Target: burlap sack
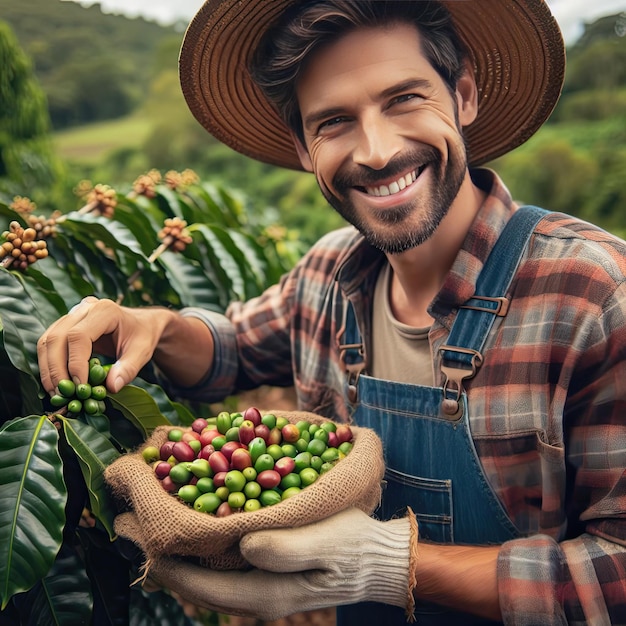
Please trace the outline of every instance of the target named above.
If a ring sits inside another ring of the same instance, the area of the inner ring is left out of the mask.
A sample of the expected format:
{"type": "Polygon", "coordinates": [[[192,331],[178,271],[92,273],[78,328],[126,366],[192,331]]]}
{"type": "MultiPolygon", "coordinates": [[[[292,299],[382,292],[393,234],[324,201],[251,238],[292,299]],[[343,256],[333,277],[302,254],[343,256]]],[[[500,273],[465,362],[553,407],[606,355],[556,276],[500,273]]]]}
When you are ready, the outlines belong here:
{"type": "MultiPolygon", "coordinates": [[[[286,527],[297,527],[318,521],[349,507],[357,507],[370,515],[379,504],[384,470],[383,454],[381,441],[373,430],[353,426],[354,446],[348,455],[311,485],[298,494],[277,504],[251,512],[238,512],[223,518],[197,511],[181,502],[163,489],[150,466],[144,460],[140,452],[148,445],[160,446],[166,441],[170,427],[157,427],[146,442],[136,451],[123,455],[105,469],[105,479],[115,496],[134,512],[135,516],[123,512],[115,518],[114,528],[118,535],[132,540],[140,546],[148,560],[166,556],[194,557],[202,564],[215,569],[244,569],[247,565],[238,548],[238,541],[246,534],[255,530],[286,527]],[[137,532],[137,520],[141,526],[141,533],[137,532]]],[[[274,415],[286,417],[292,424],[304,419],[314,424],[328,420],[314,414],[298,411],[271,411],[274,415]]]]}

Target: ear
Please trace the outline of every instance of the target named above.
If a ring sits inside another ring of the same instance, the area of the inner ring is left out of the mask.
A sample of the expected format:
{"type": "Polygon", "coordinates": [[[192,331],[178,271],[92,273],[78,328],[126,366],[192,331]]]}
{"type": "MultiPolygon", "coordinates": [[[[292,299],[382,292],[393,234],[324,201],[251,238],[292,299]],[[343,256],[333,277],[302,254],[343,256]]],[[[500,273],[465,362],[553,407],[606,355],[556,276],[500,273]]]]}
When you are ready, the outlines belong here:
{"type": "Polygon", "coordinates": [[[459,122],[463,128],[472,123],[476,118],[478,114],[478,91],[475,79],[474,70],[469,60],[466,60],[464,71],[457,83],[456,92],[459,118],[459,122]]]}
{"type": "Polygon", "coordinates": [[[311,159],[308,151],[301,141],[294,132],[290,130],[290,134],[302,166],[305,171],[309,172],[313,172],[313,167],[311,159]]]}

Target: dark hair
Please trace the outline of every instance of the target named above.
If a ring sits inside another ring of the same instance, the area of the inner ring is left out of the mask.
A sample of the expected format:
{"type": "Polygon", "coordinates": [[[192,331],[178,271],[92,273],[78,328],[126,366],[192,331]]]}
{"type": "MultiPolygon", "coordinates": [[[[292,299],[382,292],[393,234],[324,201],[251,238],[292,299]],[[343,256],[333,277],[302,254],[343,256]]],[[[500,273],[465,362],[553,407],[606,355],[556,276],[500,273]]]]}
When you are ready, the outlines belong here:
{"type": "Polygon", "coordinates": [[[312,52],[342,35],[361,27],[385,26],[393,23],[414,24],[421,36],[422,51],[453,94],[462,73],[467,52],[455,29],[449,12],[441,3],[433,0],[306,0],[302,2],[294,2],[277,23],[266,32],[251,61],[250,71],[253,79],[269,100],[275,105],[282,120],[302,139],[302,123],[296,96],[297,83],[312,52]]]}

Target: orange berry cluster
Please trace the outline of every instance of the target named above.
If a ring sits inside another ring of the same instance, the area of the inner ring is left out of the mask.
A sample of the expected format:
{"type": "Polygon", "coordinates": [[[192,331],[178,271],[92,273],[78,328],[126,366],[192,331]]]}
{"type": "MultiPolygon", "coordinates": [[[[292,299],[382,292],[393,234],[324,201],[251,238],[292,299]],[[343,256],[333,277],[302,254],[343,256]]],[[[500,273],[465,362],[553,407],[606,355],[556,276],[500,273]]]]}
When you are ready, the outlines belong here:
{"type": "Polygon", "coordinates": [[[29,227],[25,229],[16,221],[12,221],[9,226],[10,230],[2,233],[2,238],[4,241],[0,246],[0,258],[3,266],[13,265],[14,268],[22,271],[38,260],[48,256],[47,245],[45,241],[37,238],[37,231],[33,228],[29,227]]]}
{"type": "Polygon", "coordinates": [[[177,217],[165,219],[163,228],[159,231],[158,236],[161,241],[172,250],[178,252],[182,252],[193,240],[186,229],[187,222],[177,217]]]}
{"type": "Polygon", "coordinates": [[[37,234],[37,239],[43,239],[56,236],[56,220],[61,215],[61,211],[55,211],[49,219],[44,216],[28,215],[27,219],[29,227],[35,230],[37,234]]]}
{"type": "Polygon", "coordinates": [[[108,185],[102,184],[96,184],[87,197],[87,203],[91,208],[91,212],[109,218],[113,218],[117,202],[117,194],[115,190],[108,185]]]}

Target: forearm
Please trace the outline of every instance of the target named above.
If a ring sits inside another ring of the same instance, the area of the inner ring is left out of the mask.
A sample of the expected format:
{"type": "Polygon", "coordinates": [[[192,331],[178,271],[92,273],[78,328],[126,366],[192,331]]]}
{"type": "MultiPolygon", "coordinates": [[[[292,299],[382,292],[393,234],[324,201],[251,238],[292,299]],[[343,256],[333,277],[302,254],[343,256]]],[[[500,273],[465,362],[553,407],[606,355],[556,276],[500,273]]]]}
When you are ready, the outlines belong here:
{"type": "Polygon", "coordinates": [[[181,387],[192,387],[204,378],[212,367],[214,351],[214,344],[211,332],[203,321],[194,317],[184,317],[172,311],[168,311],[168,316],[153,356],[153,361],[162,373],[174,384],[181,387]]]}
{"type": "Polygon", "coordinates": [[[417,604],[421,600],[435,603],[497,621],[502,621],[498,598],[497,565],[499,546],[485,547],[431,544],[422,541],[419,545],[419,557],[416,564],[417,584],[414,591],[417,604]]]}

